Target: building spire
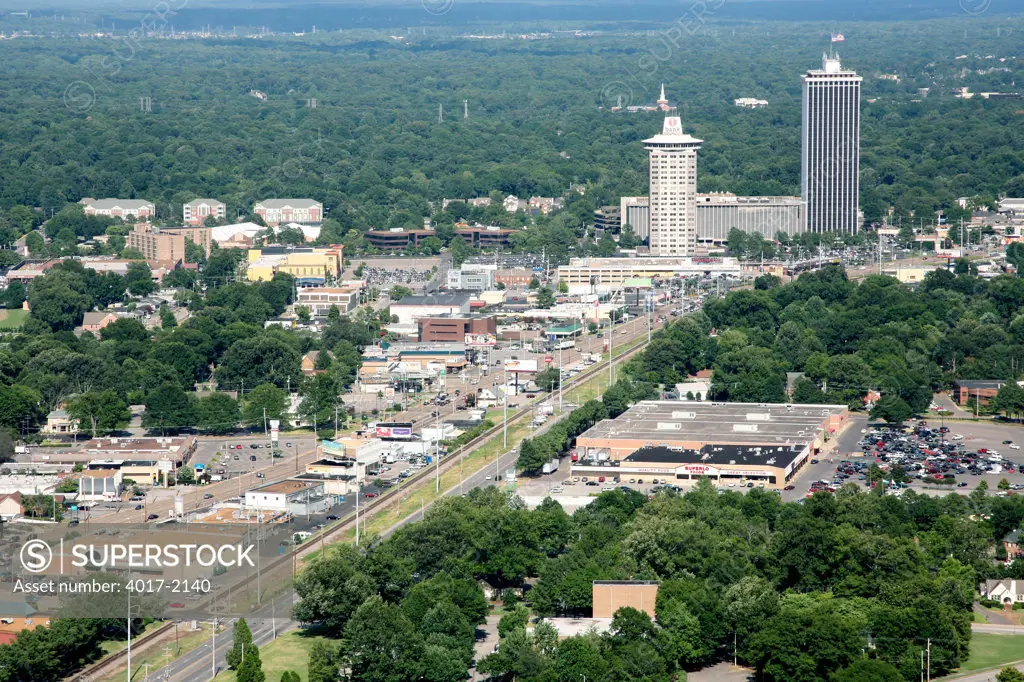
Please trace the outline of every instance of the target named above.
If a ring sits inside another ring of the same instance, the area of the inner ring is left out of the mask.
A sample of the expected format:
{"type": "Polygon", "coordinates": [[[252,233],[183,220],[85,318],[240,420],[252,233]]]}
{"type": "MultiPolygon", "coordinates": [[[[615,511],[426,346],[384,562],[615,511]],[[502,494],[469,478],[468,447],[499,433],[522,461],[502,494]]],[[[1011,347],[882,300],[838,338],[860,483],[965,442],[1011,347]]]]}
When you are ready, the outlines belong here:
{"type": "Polygon", "coordinates": [[[665,90],[663,82],[661,85],[660,93],[660,97],[658,101],[659,103],[663,103],[668,101],[667,100],[665,94],[665,90]]]}

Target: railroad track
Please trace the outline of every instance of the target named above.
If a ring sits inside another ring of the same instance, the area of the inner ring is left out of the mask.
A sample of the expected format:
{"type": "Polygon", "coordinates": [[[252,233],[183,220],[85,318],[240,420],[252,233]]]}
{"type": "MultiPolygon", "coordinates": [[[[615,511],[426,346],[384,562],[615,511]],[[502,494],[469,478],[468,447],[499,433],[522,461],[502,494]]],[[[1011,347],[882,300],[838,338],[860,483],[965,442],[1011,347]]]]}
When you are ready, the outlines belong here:
{"type": "MultiPolygon", "coordinates": [[[[91,682],[108,676],[127,659],[127,647],[108,656],[65,678],[65,682],[91,682]]],[[[133,650],[138,652],[147,647],[149,643],[163,635],[175,627],[175,622],[171,619],[159,627],[133,640],[132,644],[133,650]]]]}

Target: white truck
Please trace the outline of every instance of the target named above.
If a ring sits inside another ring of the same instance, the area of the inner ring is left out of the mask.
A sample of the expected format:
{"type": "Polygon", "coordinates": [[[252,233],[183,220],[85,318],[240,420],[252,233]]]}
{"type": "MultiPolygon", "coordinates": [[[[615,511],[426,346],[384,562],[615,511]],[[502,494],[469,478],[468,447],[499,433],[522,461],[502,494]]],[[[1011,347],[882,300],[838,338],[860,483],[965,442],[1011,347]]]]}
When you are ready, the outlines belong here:
{"type": "Polygon", "coordinates": [[[554,345],[554,350],[560,350],[571,349],[575,348],[575,340],[563,340],[554,345]]]}
{"type": "Polygon", "coordinates": [[[558,469],[559,465],[559,458],[554,458],[549,462],[544,464],[542,468],[542,474],[548,474],[552,473],[558,469]]]}

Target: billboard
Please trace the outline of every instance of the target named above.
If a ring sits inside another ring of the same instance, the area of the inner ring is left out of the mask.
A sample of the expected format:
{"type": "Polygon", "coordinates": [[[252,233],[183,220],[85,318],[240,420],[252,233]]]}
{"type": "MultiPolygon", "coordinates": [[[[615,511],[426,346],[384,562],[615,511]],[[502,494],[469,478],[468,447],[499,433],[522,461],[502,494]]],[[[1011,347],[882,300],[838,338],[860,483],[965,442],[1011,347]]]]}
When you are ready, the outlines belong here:
{"type": "Polygon", "coordinates": [[[517,360],[509,359],[504,361],[504,367],[505,371],[515,373],[536,373],[538,370],[537,362],[535,359],[529,360],[517,360]]]}
{"type": "Polygon", "coordinates": [[[377,438],[392,439],[411,439],[413,434],[412,423],[377,423],[375,430],[377,438]]]}
{"type": "Polygon", "coordinates": [[[322,451],[324,455],[331,455],[339,457],[345,456],[345,449],[344,445],[330,440],[324,440],[322,443],[322,451]]]}
{"type": "Polygon", "coordinates": [[[491,334],[465,334],[465,345],[477,347],[492,347],[496,345],[496,337],[491,334]]]}
{"type": "Polygon", "coordinates": [[[275,419],[271,419],[269,423],[270,423],[270,431],[271,439],[272,443],[277,444],[279,437],[280,424],[280,420],[275,419]]]}

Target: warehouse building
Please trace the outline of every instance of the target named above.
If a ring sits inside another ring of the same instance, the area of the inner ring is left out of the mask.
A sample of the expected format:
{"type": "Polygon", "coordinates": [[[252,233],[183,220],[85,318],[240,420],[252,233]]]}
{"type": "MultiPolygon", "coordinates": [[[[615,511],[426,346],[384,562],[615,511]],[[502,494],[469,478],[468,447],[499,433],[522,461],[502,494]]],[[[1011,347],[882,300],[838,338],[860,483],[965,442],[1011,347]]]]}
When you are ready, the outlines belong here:
{"type": "Polygon", "coordinates": [[[573,467],[574,475],[649,476],[676,481],[710,477],[720,482],[752,482],[774,487],[784,486],[841,428],[849,416],[846,406],[736,403],[706,403],[686,401],[645,401],[635,405],[616,419],[603,421],[579,436],[576,441],[578,461],[573,467]]]}

